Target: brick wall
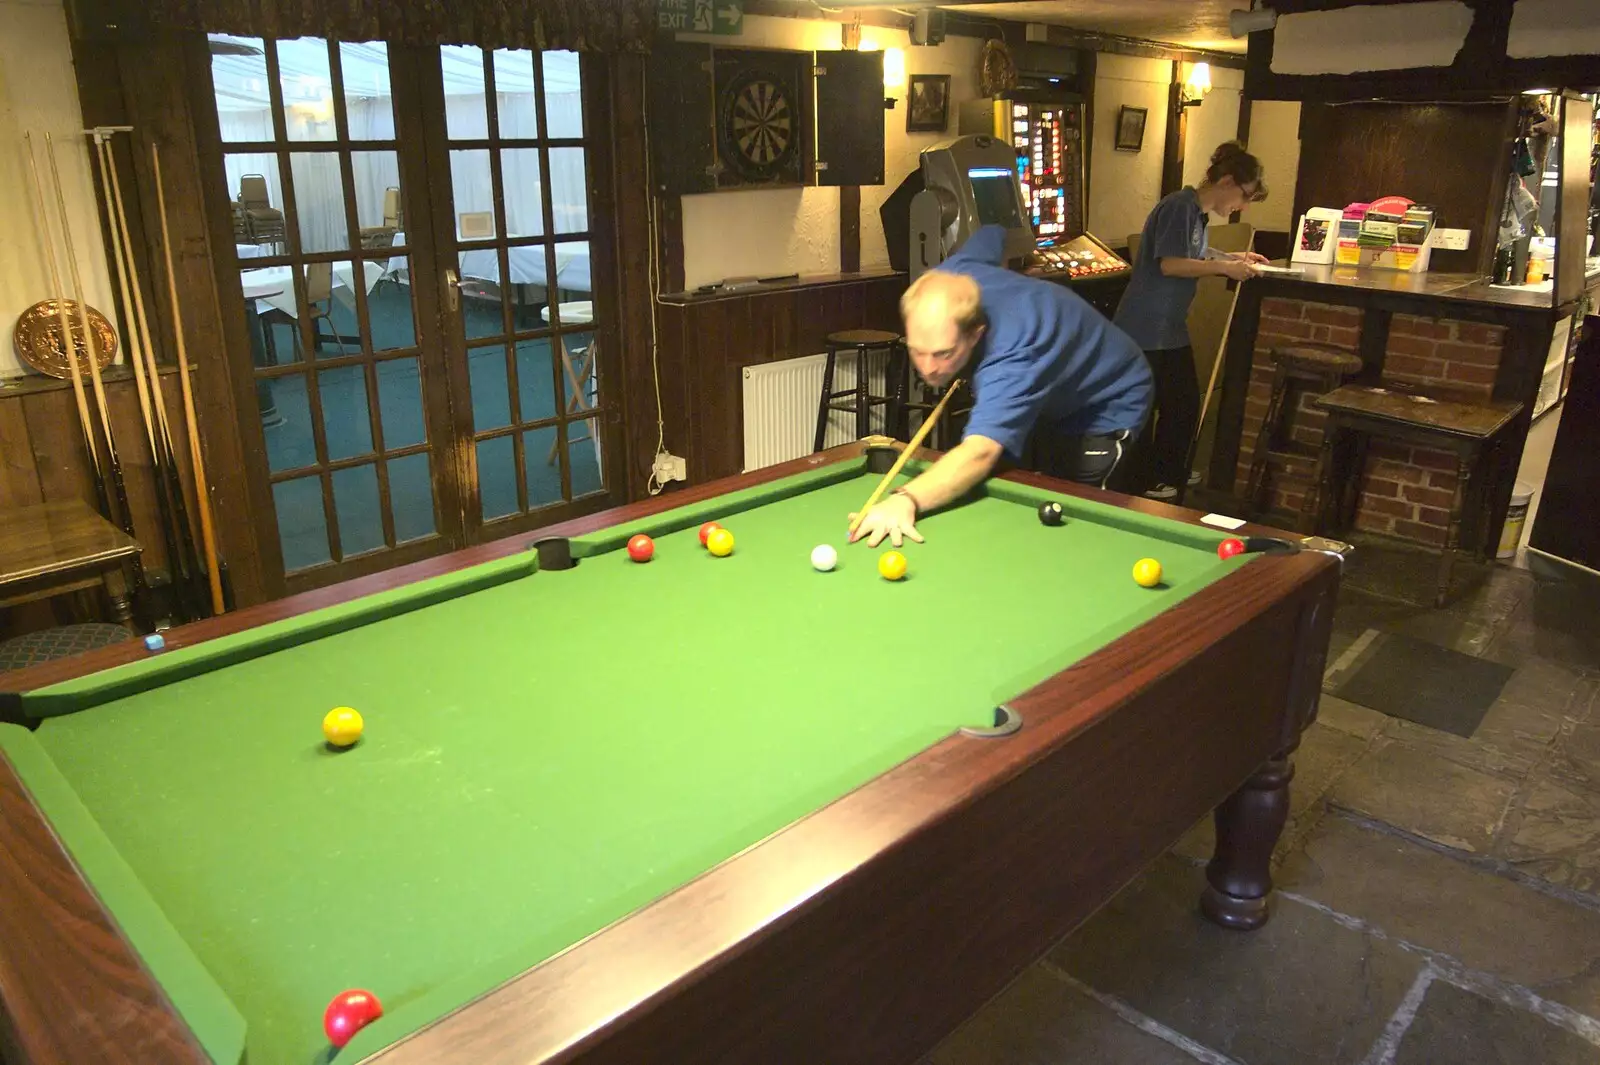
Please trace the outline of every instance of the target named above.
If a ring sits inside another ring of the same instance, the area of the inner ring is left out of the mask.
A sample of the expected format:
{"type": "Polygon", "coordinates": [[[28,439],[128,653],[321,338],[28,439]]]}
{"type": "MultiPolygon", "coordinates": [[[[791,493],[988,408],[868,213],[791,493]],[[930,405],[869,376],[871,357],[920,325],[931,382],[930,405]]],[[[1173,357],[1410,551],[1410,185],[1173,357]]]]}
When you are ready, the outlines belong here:
{"type": "MultiPolygon", "coordinates": [[[[1392,318],[1381,380],[1471,401],[1490,399],[1504,339],[1504,327],[1443,319],[1439,320],[1396,314],[1392,318]]],[[[1451,497],[1457,482],[1455,459],[1447,453],[1375,441],[1370,447],[1356,512],[1355,527],[1432,545],[1443,543],[1451,497]]],[[[1362,316],[1361,309],[1282,299],[1264,299],[1253,358],[1235,487],[1242,495],[1270,396],[1273,372],[1269,353],[1273,347],[1301,341],[1319,341],[1357,350],[1362,316]]],[[[1298,516],[1316,467],[1312,457],[1272,470],[1264,506],[1280,515],[1298,516]]],[[[1313,448],[1321,441],[1326,416],[1314,407],[1315,397],[1302,393],[1286,424],[1289,437],[1313,448]]]]}

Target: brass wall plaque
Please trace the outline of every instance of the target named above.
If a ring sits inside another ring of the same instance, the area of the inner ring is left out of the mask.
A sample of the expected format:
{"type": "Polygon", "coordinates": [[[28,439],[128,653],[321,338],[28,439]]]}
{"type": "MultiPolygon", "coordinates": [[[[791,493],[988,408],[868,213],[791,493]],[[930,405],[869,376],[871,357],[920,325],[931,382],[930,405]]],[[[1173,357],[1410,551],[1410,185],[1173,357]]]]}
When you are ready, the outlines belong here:
{"type": "MultiPolygon", "coordinates": [[[[71,369],[62,340],[56,300],[48,299],[32,305],[18,318],[13,335],[14,349],[20,361],[40,373],[59,379],[71,379],[71,369]]],[[[87,311],[99,369],[103,371],[113,360],[117,347],[117,337],[112,325],[102,313],[91,306],[87,311]]],[[[77,317],[77,303],[70,299],[62,301],[67,309],[80,372],[87,374],[89,367],[85,359],[85,344],[77,317]]]]}

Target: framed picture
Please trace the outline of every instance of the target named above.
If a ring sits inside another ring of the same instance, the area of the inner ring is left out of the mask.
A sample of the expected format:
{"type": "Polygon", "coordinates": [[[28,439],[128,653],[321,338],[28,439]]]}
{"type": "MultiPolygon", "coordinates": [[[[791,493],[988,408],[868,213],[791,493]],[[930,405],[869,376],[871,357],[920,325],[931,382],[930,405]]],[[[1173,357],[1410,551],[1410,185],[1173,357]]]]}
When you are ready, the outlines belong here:
{"type": "Polygon", "coordinates": [[[1132,107],[1124,105],[1120,108],[1115,137],[1115,149],[1137,152],[1141,150],[1147,117],[1148,108],[1132,107]]]}
{"type": "Polygon", "coordinates": [[[944,132],[948,127],[950,80],[950,75],[914,74],[909,76],[906,132],[944,132]]]}

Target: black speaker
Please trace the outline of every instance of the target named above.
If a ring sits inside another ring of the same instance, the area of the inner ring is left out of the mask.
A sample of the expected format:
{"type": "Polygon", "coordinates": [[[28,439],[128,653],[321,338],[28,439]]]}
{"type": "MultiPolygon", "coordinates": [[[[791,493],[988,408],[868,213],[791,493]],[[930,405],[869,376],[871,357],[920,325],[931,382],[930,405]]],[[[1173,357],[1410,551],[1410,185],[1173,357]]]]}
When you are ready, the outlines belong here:
{"type": "Polygon", "coordinates": [[[921,8],[914,13],[910,33],[910,44],[920,46],[932,46],[942,44],[946,36],[946,12],[937,8],[921,8]]]}

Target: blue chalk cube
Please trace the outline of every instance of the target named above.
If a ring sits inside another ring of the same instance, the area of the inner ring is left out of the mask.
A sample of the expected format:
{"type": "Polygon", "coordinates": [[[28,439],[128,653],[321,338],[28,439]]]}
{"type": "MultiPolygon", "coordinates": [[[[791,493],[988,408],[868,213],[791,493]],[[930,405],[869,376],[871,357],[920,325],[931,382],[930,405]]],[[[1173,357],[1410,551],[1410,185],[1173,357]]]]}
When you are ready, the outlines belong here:
{"type": "Polygon", "coordinates": [[[165,646],[164,636],[158,634],[152,634],[144,637],[144,644],[147,650],[152,652],[162,650],[165,646]]]}

